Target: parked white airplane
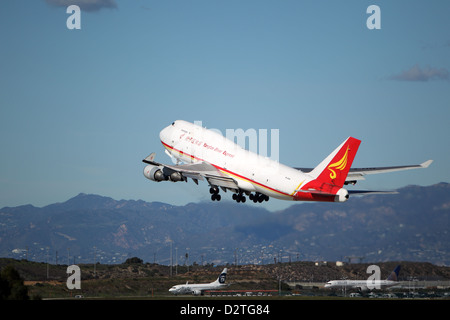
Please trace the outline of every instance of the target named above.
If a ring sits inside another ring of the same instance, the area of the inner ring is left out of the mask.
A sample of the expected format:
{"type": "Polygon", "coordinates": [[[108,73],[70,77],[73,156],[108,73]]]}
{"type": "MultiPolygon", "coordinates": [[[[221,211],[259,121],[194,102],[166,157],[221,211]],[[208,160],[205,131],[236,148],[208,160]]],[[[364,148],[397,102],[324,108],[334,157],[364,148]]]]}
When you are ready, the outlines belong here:
{"type": "Polygon", "coordinates": [[[170,157],[185,164],[170,165],[154,162],[155,152],[148,156],[142,161],[148,164],[144,169],[144,176],[153,181],[187,181],[190,177],[197,185],[199,180],[207,180],[210,186],[211,199],[219,201],[222,197],[219,193],[219,187],[225,192],[230,189],[233,193],[233,200],[240,202],[246,202],[246,195],[255,202],[267,201],[271,197],[284,200],[344,202],[349,199],[349,193],[357,194],[376,193],[378,191],[368,191],[346,190],[343,186],[350,183],[355,184],[357,180],[364,180],[364,175],[427,167],[433,162],[429,160],[419,165],[370,168],[350,168],[361,141],[352,137],[348,138],[339,146],[315,168],[293,168],[244,149],[220,134],[216,132],[182,120],[177,120],[160,132],[160,139],[170,157]]]}
{"type": "Polygon", "coordinates": [[[357,288],[362,291],[374,288],[380,289],[390,287],[399,284],[398,279],[398,275],[401,267],[399,264],[391,273],[387,279],[385,280],[337,280],[328,281],[325,285],[325,288],[344,288],[342,287],[351,288],[357,288]]]}
{"type": "Polygon", "coordinates": [[[174,294],[191,294],[198,295],[202,294],[206,290],[213,290],[222,288],[228,286],[225,282],[226,278],[227,268],[224,268],[222,272],[219,276],[214,282],[202,284],[189,284],[187,281],[186,284],[173,286],[169,291],[174,294]]]}

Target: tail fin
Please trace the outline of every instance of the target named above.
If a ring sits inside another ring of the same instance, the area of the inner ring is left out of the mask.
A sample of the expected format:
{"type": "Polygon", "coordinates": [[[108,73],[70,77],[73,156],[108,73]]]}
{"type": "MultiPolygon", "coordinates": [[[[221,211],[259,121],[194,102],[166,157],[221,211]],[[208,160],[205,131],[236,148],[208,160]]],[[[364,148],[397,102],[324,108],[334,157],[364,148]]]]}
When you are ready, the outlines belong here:
{"type": "Polygon", "coordinates": [[[391,273],[387,279],[388,280],[394,281],[398,281],[398,275],[401,267],[399,264],[391,273]]]}
{"type": "Polygon", "coordinates": [[[341,188],[344,184],[353,161],[359,147],[361,141],[352,137],[349,137],[315,168],[309,173],[315,178],[317,182],[330,184],[341,188]]]}
{"type": "Polygon", "coordinates": [[[227,268],[224,268],[222,272],[219,276],[216,281],[216,283],[224,284],[226,279],[227,268]]]}

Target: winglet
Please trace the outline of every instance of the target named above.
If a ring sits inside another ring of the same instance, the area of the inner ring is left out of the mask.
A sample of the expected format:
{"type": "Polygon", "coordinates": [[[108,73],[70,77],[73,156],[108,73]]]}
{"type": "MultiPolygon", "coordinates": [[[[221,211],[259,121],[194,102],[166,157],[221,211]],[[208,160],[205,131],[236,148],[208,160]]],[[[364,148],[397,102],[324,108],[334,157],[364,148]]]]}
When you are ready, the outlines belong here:
{"type": "Polygon", "coordinates": [[[434,160],[429,160],[427,161],[426,161],[419,165],[423,168],[427,168],[430,166],[433,161],[434,160]]]}
{"type": "Polygon", "coordinates": [[[155,152],[151,153],[146,159],[145,157],[145,160],[152,161],[153,161],[156,155],[156,153],[155,152]]]}
{"type": "Polygon", "coordinates": [[[154,152],[152,153],[144,159],[143,158],[142,162],[150,164],[154,164],[154,159],[156,155],[156,153],[154,152]]]}

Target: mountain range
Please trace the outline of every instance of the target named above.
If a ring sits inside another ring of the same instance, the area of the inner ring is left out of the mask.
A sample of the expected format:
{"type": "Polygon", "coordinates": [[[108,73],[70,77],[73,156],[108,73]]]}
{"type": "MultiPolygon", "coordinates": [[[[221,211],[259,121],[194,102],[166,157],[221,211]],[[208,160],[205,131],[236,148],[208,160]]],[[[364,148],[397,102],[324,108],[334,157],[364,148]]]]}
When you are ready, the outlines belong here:
{"type": "Polygon", "coordinates": [[[430,186],[409,186],[399,189],[397,194],[353,197],[345,203],[299,203],[277,212],[268,211],[262,206],[246,205],[229,201],[196,203],[178,206],[157,202],[147,202],[140,200],[115,200],[108,197],[82,193],[62,203],[56,203],[40,208],[29,205],[0,208],[0,257],[24,258],[29,260],[64,264],[83,263],[121,263],[130,257],[136,256],[147,262],[154,262],[167,265],[171,262],[181,264],[224,264],[228,263],[249,264],[262,264],[302,260],[315,261],[357,260],[367,262],[398,261],[402,260],[430,262],[436,264],[450,265],[450,240],[449,225],[450,203],[450,183],[440,183],[430,186]]]}

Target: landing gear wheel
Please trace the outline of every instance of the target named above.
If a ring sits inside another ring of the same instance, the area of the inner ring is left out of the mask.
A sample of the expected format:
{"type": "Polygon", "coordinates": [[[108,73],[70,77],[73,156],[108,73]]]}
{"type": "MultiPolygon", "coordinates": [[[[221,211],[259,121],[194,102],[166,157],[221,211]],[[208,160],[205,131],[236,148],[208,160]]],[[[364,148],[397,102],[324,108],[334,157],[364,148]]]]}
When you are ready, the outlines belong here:
{"type": "Polygon", "coordinates": [[[211,199],[213,201],[220,201],[221,199],[221,195],[219,194],[212,194],[211,199]]]}
{"type": "Polygon", "coordinates": [[[219,188],[216,186],[212,186],[214,187],[211,187],[209,191],[211,195],[211,200],[213,201],[217,201],[215,200],[219,201],[221,200],[221,196],[219,194],[219,188]]]}
{"type": "Polygon", "coordinates": [[[217,194],[219,193],[219,189],[216,187],[211,187],[209,190],[210,194],[217,194]]]}
{"type": "Polygon", "coordinates": [[[267,195],[257,192],[254,194],[250,194],[249,199],[253,201],[254,203],[258,203],[256,202],[262,203],[264,201],[268,201],[269,199],[269,197],[267,195]]]}
{"type": "Polygon", "coordinates": [[[240,193],[236,194],[237,193],[233,194],[232,199],[236,201],[237,203],[241,202],[244,203],[246,202],[246,198],[242,193],[241,191],[240,193]]]}

